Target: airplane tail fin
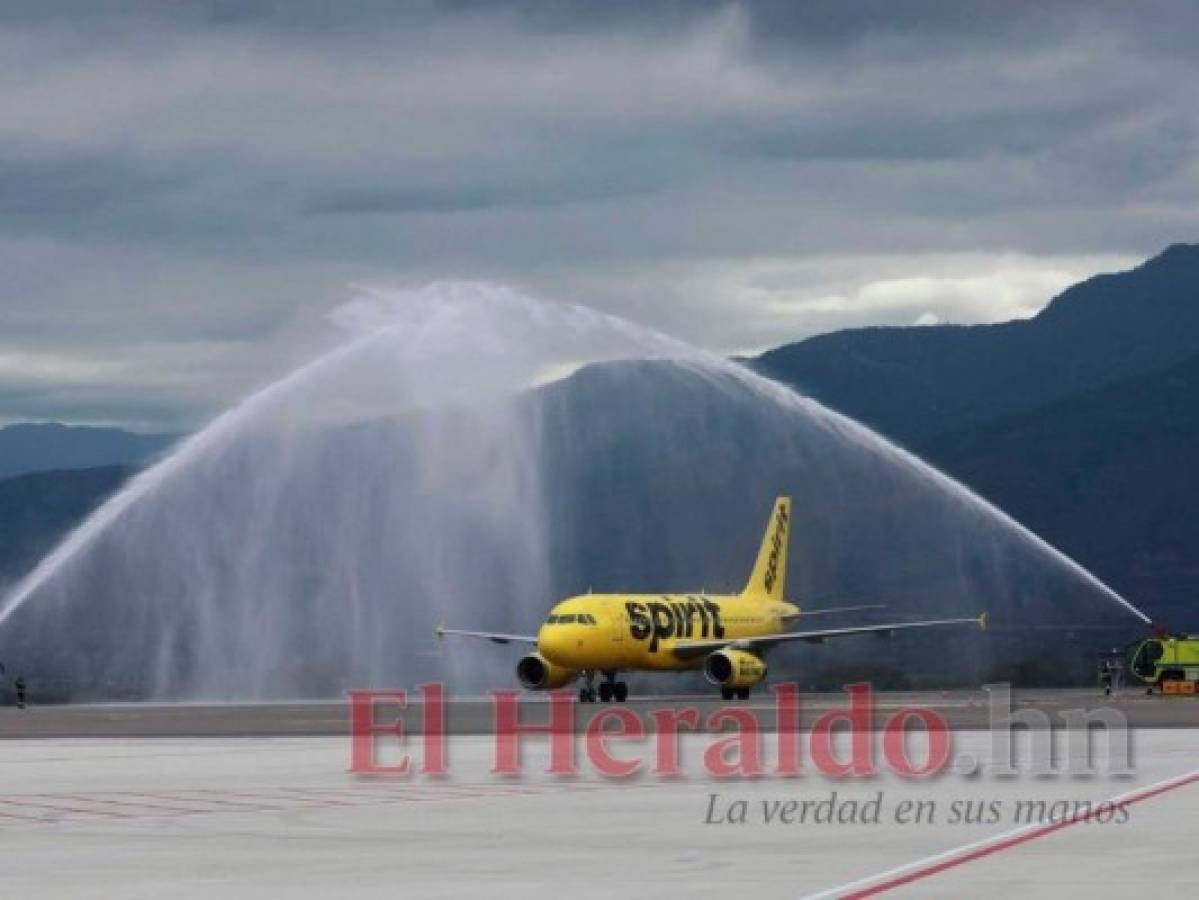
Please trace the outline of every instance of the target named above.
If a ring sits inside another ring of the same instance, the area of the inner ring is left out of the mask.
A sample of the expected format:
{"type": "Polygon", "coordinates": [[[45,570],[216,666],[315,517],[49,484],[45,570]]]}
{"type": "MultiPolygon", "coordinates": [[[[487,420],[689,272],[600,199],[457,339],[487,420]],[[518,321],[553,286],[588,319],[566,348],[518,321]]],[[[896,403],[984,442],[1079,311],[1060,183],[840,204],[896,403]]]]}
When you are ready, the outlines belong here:
{"type": "Polygon", "coordinates": [[[783,601],[784,595],[790,520],[790,497],[778,497],[775,502],[753,570],[743,595],[768,600],[783,601]]]}

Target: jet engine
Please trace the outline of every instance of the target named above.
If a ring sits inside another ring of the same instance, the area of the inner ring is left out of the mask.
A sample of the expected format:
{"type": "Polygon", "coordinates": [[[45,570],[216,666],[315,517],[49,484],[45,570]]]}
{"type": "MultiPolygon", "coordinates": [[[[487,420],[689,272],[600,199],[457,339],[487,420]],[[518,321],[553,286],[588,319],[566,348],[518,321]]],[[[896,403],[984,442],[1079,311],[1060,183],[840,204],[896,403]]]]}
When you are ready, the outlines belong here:
{"type": "Polygon", "coordinates": [[[577,671],[557,666],[551,663],[535,651],[519,660],[516,669],[517,677],[522,686],[531,690],[549,690],[566,686],[578,676],[577,671]]]}
{"type": "Polygon", "coordinates": [[[726,647],[709,655],[704,661],[704,674],[710,683],[726,688],[748,688],[766,678],[767,667],[763,660],[751,652],[726,647]]]}

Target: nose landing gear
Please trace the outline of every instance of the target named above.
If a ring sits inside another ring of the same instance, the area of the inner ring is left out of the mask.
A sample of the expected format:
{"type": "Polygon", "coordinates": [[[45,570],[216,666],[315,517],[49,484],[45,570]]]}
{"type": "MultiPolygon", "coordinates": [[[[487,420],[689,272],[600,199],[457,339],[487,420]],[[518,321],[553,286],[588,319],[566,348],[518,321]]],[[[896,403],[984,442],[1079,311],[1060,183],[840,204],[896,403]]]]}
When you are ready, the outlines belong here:
{"type": "MultiPolygon", "coordinates": [[[[628,685],[622,681],[616,681],[616,672],[606,672],[598,688],[598,700],[604,703],[613,702],[625,702],[628,697],[628,685]]],[[[597,698],[597,691],[593,684],[596,672],[583,672],[587,684],[579,689],[578,699],[580,703],[588,703],[595,702],[597,698]]]]}
{"type": "Polygon", "coordinates": [[[594,685],[595,672],[588,670],[581,672],[586,682],[584,686],[580,687],[578,694],[578,703],[591,703],[596,701],[596,691],[594,685]]]}

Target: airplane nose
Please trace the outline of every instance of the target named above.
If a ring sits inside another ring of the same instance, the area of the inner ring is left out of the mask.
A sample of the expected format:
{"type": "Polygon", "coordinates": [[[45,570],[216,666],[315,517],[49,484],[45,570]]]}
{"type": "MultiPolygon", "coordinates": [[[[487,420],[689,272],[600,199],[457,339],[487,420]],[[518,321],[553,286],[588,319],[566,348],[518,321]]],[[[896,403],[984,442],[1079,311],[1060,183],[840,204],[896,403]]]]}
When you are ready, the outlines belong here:
{"type": "Polygon", "coordinates": [[[575,643],[570,633],[571,629],[560,626],[546,625],[539,630],[538,637],[538,651],[549,661],[562,666],[570,666],[575,643]]]}

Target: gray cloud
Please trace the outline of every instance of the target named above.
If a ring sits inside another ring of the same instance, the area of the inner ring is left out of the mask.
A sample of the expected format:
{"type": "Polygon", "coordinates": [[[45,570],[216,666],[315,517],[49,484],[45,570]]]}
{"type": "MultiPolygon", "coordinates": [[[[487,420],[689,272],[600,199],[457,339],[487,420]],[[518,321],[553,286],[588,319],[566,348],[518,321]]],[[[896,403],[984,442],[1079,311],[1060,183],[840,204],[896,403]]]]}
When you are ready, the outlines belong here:
{"type": "Polygon", "coordinates": [[[26,217],[44,219],[67,215],[103,215],[117,209],[157,198],[184,187],[194,180],[195,174],[185,168],[166,166],[156,160],[139,160],[126,152],[105,154],[93,152],[78,155],[49,151],[40,153],[22,152],[14,148],[6,152],[0,147],[0,216],[9,217],[10,221],[25,221],[26,217]]]}
{"type": "Polygon", "coordinates": [[[1066,279],[1129,262],[1176,240],[1194,240],[1199,219],[1199,112],[1193,89],[1199,65],[1189,45],[1199,14],[1190,4],[1060,3],[1040,11],[1015,3],[739,3],[431,2],[404,4],[297,2],[281,3],[88,3],[0,5],[0,360],[39,360],[33,382],[0,364],[0,418],[55,417],[187,425],[296,361],[323,339],[321,313],[346,298],[346,283],[484,276],[615,311],[726,353],[756,348],[834,328],[883,321],[985,321],[1029,312],[1066,279]]]}

